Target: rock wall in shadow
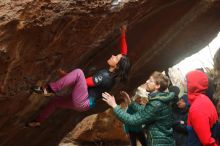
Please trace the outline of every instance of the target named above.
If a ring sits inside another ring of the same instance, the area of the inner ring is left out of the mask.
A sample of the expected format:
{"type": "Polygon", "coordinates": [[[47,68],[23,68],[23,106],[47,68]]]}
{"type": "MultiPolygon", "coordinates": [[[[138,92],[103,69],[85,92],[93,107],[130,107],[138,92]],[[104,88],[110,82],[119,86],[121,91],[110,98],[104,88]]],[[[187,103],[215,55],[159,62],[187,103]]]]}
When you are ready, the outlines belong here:
{"type": "Polygon", "coordinates": [[[108,57],[119,52],[119,28],[121,24],[128,23],[127,39],[129,51],[129,56],[133,65],[128,84],[124,85],[119,85],[114,88],[113,93],[117,93],[122,88],[130,91],[146,80],[147,76],[154,70],[163,70],[205,46],[216,36],[219,31],[220,24],[219,1],[205,0],[156,0],[152,1],[142,0],[133,1],[133,0],[121,2],[119,5],[113,7],[111,0],[76,1],[68,0],[64,1],[48,0],[27,0],[23,1],[0,1],[0,88],[1,92],[0,97],[0,145],[42,146],[57,145],[81,120],[91,114],[103,112],[107,107],[101,100],[97,107],[89,112],[79,113],[67,110],[59,110],[43,124],[41,128],[34,129],[24,128],[24,124],[38,113],[40,109],[49,99],[31,93],[29,89],[33,85],[49,82],[57,79],[57,69],[62,68],[68,71],[78,67],[84,70],[86,75],[91,74],[91,70],[95,70],[106,65],[106,61],[108,57]]]}

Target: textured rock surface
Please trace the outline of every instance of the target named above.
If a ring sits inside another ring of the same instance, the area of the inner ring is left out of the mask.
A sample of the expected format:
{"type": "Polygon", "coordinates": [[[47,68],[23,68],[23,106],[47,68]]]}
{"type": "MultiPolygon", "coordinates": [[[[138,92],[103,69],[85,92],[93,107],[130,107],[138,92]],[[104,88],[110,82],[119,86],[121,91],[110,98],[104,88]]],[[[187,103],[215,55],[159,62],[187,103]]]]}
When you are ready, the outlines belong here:
{"type": "Polygon", "coordinates": [[[69,134],[65,139],[64,137],[63,143],[69,142],[67,141],[70,140],[75,140],[79,142],[93,142],[94,145],[96,141],[98,143],[112,144],[113,139],[116,145],[117,142],[120,145],[124,144],[128,144],[128,138],[125,136],[122,125],[112,114],[112,110],[108,110],[104,112],[97,115],[98,114],[96,114],[89,116],[82,120],[82,122],[77,125],[69,134]]]}
{"type": "MultiPolygon", "coordinates": [[[[217,35],[220,25],[220,2],[212,0],[156,0],[152,1],[142,0],[124,0],[118,5],[113,7],[110,0],[95,0],[91,1],[81,0],[67,0],[63,1],[53,0],[26,0],[20,1],[0,0],[0,88],[2,93],[0,95],[0,145],[21,145],[23,146],[56,145],[85,117],[91,114],[103,112],[107,106],[102,102],[98,103],[98,107],[89,112],[79,113],[67,110],[59,110],[38,129],[32,129],[24,128],[24,123],[34,116],[48,99],[31,94],[29,91],[30,85],[39,84],[57,79],[56,70],[61,67],[66,70],[70,70],[77,67],[83,68],[86,74],[90,74],[90,70],[99,68],[105,65],[107,58],[112,54],[118,53],[117,46],[119,35],[119,27],[122,23],[127,22],[129,26],[127,36],[130,57],[133,65],[130,81],[126,86],[118,85],[123,88],[132,89],[144,81],[149,74],[154,70],[162,70],[176,63],[186,56],[196,51],[206,45],[217,35]]],[[[117,88],[116,86],[114,92],[117,92],[117,88]]]]}
{"type": "Polygon", "coordinates": [[[214,95],[214,97],[217,101],[217,105],[218,113],[220,113],[220,50],[219,48],[215,55],[214,60],[214,67],[215,71],[214,76],[215,74],[214,78],[214,82],[216,87],[216,91],[214,95]]]}

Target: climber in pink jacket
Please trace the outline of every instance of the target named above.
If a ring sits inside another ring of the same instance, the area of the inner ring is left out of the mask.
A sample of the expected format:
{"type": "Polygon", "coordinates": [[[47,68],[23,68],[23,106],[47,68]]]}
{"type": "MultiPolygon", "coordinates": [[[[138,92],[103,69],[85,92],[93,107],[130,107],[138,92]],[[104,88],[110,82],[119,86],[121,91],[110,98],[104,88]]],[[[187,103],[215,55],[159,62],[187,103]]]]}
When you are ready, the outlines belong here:
{"type": "Polygon", "coordinates": [[[43,94],[46,96],[51,93],[55,93],[59,91],[65,87],[68,86],[72,88],[72,94],[68,96],[59,97],[55,97],[50,100],[43,110],[37,117],[34,121],[27,123],[27,126],[31,127],[35,127],[40,126],[41,122],[45,120],[54,112],[56,108],[65,108],[72,109],[78,111],[86,111],[94,107],[96,99],[102,98],[102,93],[111,90],[115,83],[116,78],[120,78],[120,81],[126,81],[131,67],[129,60],[127,56],[127,47],[125,34],[126,30],[126,26],[124,25],[120,28],[121,34],[121,53],[117,55],[113,55],[106,61],[110,68],[100,70],[90,77],[85,78],[84,74],[81,69],[75,69],[69,73],[65,73],[62,69],[60,72],[64,76],[58,80],[47,85],[42,87],[33,87],[33,91],[39,94],[43,94]]]}

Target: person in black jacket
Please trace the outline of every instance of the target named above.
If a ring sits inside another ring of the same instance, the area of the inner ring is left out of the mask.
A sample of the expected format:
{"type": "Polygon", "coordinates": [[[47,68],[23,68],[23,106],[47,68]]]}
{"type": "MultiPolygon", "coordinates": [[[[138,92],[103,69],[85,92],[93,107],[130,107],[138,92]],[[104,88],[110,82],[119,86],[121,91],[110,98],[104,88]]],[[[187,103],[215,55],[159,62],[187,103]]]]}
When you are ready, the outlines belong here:
{"type": "Polygon", "coordinates": [[[178,86],[171,86],[168,88],[169,92],[174,92],[175,96],[174,100],[172,104],[173,122],[174,137],[177,146],[186,146],[187,144],[187,116],[189,107],[189,103],[187,98],[187,94],[186,93],[181,97],[179,99],[179,96],[180,90],[178,86]]]}
{"type": "Polygon", "coordinates": [[[188,134],[187,129],[187,118],[189,107],[189,103],[187,98],[187,94],[184,94],[179,100],[176,104],[177,104],[177,106],[173,106],[173,115],[174,121],[173,125],[174,133],[174,137],[177,146],[186,146],[187,144],[187,138],[188,134]]]}
{"type": "Polygon", "coordinates": [[[72,91],[71,95],[67,96],[59,97],[55,97],[47,104],[43,110],[37,117],[34,121],[28,123],[27,126],[31,127],[35,127],[40,126],[41,122],[45,120],[54,112],[56,108],[65,108],[72,109],[78,111],[86,111],[94,107],[96,99],[102,98],[102,93],[111,90],[114,85],[117,77],[122,81],[126,81],[131,67],[129,60],[127,56],[127,46],[125,36],[126,27],[127,26],[123,25],[120,30],[121,30],[121,53],[117,55],[112,55],[107,61],[109,68],[100,70],[90,77],[85,78],[83,71],[80,69],[76,69],[68,73],[67,73],[60,69],[60,73],[63,74],[63,77],[56,81],[48,84],[48,85],[41,87],[36,86],[31,89],[36,93],[41,94],[48,96],[52,93],[55,93],[67,86],[71,87],[72,91]]]}

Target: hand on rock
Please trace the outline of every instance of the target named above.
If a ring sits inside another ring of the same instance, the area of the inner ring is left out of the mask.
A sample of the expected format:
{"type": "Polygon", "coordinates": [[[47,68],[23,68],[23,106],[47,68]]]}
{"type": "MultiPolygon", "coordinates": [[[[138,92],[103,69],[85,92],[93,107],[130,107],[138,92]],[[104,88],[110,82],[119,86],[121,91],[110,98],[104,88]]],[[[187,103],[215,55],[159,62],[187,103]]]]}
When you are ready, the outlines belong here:
{"type": "Polygon", "coordinates": [[[126,32],[127,30],[127,24],[126,26],[125,24],[121,26],[120,29],[121,32],[126,32]]]}
{"type": "Polygon", "coordinates": [[[57,72],[58,72],[59,76],[63,77],[64,76],[67,74],[62,68],[59,68],[57,72]]]}

